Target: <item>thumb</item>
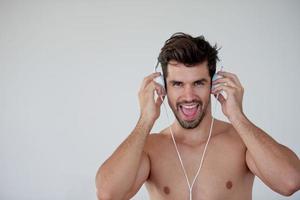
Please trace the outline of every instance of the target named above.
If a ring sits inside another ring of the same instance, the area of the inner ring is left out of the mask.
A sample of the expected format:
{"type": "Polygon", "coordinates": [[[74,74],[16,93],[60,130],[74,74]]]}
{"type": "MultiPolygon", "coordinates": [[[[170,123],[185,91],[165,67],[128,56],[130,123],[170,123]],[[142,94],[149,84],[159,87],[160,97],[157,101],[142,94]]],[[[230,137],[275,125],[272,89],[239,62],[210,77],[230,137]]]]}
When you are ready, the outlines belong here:
{"type": "Polygon", "coordinates": [[[165,96],[160,95],[156,98],[156,102],[155,103],[157,107],[160,107],[165,97],[165,96]]]}
{"type": "Polygon", "coordinates": [[[225,105],[223,104],[227,101],[226,100],[222,94],[220,92],[218,95],[214,95],[220,103],[221,105],[225,105]]]}

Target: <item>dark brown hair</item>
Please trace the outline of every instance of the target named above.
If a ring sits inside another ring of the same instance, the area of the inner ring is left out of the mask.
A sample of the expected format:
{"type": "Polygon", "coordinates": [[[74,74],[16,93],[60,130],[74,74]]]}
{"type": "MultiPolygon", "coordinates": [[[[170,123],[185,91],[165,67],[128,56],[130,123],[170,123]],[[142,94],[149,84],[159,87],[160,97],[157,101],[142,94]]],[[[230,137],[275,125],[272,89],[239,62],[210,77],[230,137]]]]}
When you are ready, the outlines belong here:
{"type": "Polygon", "coordinates": [[[168,61],[173,60],[182,63],[188,67],[191,67],[197,64],[200,64],[206,61],[208,62],[208,66],[210,77],[212,78],[216,70],[216,64],[219,60],[218,55],[218,50],[216,45],[212,46],[205,40],[204,36],[192,37],[191,35],[180,32],[174,34],[167,40],[162,48],[157,61],[161,64],[164,76],[164,79],[166,79],[168,73],[167,70],[168,61]]]}

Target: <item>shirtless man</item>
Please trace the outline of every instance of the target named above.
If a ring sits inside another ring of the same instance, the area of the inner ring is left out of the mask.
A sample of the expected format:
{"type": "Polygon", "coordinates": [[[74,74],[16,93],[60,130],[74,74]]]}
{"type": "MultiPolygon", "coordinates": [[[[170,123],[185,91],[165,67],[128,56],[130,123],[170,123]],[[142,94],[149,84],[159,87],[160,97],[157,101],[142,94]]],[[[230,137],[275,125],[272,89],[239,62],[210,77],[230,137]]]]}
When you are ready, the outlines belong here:
{"type": "Polygon", "coordinates": [[[203,37],[195,37],[182,33],[177,33],[167,40],[158,57],[164,72],[167,99],[176,119],[169,127],[156,134],[149,134],[155,122],[160,115],[160,109],[162,102],[162,98],[153,99],[156,90],[160,96],[165,94],[161,86],[153,80],[160,75],[156,72],[144,78],[139,92],[140,112],[140,117],[134,130],[106,161],[100,167],[96,177],[97,196],[101,200],[120,200],[132,198],[145,182],[151,200],[186,200],[190,198],[189,188],[172,139],[170,131],[172,130],[190,184],[195,176],[208,138],[212,120],[211,105],[211,94],[218,97],[223,112],[230,122],[228,123],[215,119],[211,136],[200,173],[192,189],[192,200],[199,200],[248,200],[252,199],[252,189],[254,176],[258,176],[261,180],[273,190],[285,196],[289,196],[300,189],[300,162],[296,154],[286,147],[278,143],[262,130],[250,122],[245,115],[242,108],[243,88],[236,75],[223,71],[217,73],[223,77],[215,81],[211,81],[216,69],[216,63],[218,59],[216,47],[212,47],[203,37]],[[221,90],[226,92],[227,98],[222,95],[221,90]],[[212,84],[215,88],[211,89],[212,84]]]}

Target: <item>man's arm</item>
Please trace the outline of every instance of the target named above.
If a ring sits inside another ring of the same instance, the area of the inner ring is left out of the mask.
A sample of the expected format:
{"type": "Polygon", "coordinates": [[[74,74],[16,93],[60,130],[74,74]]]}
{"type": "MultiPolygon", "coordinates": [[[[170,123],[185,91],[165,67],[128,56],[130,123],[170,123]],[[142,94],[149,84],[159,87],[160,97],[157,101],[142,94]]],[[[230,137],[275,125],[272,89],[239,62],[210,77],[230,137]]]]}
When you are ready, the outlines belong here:
{"type": "Polygon", "coordinates": [[[110,199],[128,199],[134,195],[148,177],[150,170],[150,164],[148,156],[143,150],[148,136],[154,123],[159,116],[160,112],[160,106],[162,101],[159,97],[155,102],[154,97],[154,91],[160,89],[153,79],[159,75],[158,73],[154,73],[145,78],[139,92],[139,100],[141,111],[140,119],[132,132],[113,153],[101,166],[98,171],[96,177],[96,186],[98,198],[102,200],[110,199]]]}
{"type": "Polygon", "coordinates": [[[300,162],[296,154],[286,147],[278,143],[266,133],[262,130],[250,122],[246,117],[242,115],[243,116],[236,116],[235,118],[231,118],[231,122],[234,127],[239,134],[245,144],[247,148],[246,157],[246,161],[249,168],[252,172],[256,175],[267,185],[272,189],[277,192],[285,196],[289,196],[300,189],[300,162]]]}
{"type": "Polygon", "coordinates": [[[254,174],[261,178],[261,180],[273,190],[283,195],[288,196],[292,194],[300,189],[300,162],[296,154],[286,147],[278,143],[265,132],[251,123],[243,113],[242,108],[242,102],[244,90],[236,75],[226,72],[219,72],[217,73],[224,77],[215,81],[212,84],[220,84],[211,92],[215,95],[220,94],[218,99],[222,106],[222,110],[242,139],[247,148],[246,157],[246,161],[249,168],[254,174]],[[227,99],[224,98],[220,92],[223,90],[227,93],[227,99]]]}
{"type": "Polygon", "coordinates": [[[148,156],[143,152],[144,144],[152,126],[146,122],[141,118],[132,132],[127,138],[115,151],[101,166],[98,171],[96,178],[97,195],[100,200],[117,199],[123,199],[130,194],[135,184],[138,189],[147,178],[150,170],[150,169],[148,156]],[[136,179],[139,179],[137,184],[136,179]],[[142,166],[141,171],[140,166],[142,166]],[[139,170],[139,177],[138,175],[139,170]]]}

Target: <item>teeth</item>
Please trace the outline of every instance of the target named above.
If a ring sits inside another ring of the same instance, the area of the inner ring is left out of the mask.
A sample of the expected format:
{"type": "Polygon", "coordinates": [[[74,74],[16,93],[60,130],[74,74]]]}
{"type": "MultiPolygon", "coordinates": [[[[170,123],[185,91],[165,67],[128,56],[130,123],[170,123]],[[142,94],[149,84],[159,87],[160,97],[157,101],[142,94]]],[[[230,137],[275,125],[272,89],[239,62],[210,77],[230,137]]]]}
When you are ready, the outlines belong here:
{"type": "Polygon", "coordinates": [[[181,106],[187,109],[191,109],[194,108],[198,106],[198,104],[193,104],[195,105],[183,105],[181,106]]]}

